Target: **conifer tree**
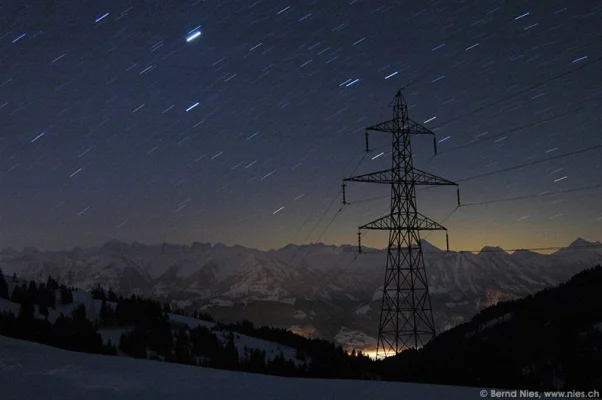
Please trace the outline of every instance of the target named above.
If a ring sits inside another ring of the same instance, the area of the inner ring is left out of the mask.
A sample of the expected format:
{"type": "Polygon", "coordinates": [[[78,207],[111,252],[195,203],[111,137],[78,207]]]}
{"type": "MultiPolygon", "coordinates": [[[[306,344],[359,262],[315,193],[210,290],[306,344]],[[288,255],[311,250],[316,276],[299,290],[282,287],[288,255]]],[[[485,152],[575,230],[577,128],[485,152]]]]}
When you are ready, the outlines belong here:
{"type": "Polygon", "coordinates": [[[0,298],[8,299],[9,297],[8,290],[8,286],[4,276],[1,269],[0,270],[0,298]]]}
{"type": "Polygon", "coordinates": [[[44,304],[40,304],[42,305],[38,305],[38,310],[39,314],[44,316],[46,317],[50,316],[49,315],[48,307],[44,304]]]}
{"type": "Polygon", "coordinates": [[[35,300],[37,296],[37,291],[38,289],[36,284],[35,281],[30,281],[29,285],[27,290],[30,297],[35,301],[35,300]]]}
{"type": "Polygon", "coordinates": [[[176,346],[175,351],[176,361],[180,363],[188,364],[192,364],[192,358],[190,353],[189,340],[187,332],[184,328],[180,328],[177,335],[176,340],[176,346]]]}
{"type": "Polygon", "coordinates": [[[109,289],[107,297],[108,301],[113,302],[118,302],[119,300],[117,295],[110,289],[109,289]]]}
{"type": "Polygon", "coordinates": [[[239,364],[239,358],[238,351],[236,348],[234,341],[234,335],[231,333],[229,336],[227,341],[224,347],[224,360],[223,360],[225,368],[230,369],[236,369],[239,364]]]}
{"type": "Polygon", "coordinates": [[[20,304],[23,298],[23,291],[21,287],[16,285],[12,292],[10,299],[12,302],[20,304]]]}
{"type": "Polygon", "coordinates": [[[115,324],[115,312],[113,308],[104,300],[101,304],[100,314],[101,322],[106,326],[111,326],[115,324]]]}
{"type": "Polygon", "coordinates": [[[73,302],[73,296],[70,288],[62,287],[61,290],[61,303],[64,305],[69,304],[73,302]]]}
{"type": "Polygon", "coordinates": [[[46,286],[48,289],[53,291],[58,289],[58,282],[55,280],[49,275],[47,281],[46,286]]]}
{"type": "Polygon", "coordinates": [[[18,317],[20,320],[27,321],[33,320],[33,319],[35,308],[34,304],[32,300],[29,296],[25,295],[22,299],[18,317]]]}
{"type": "Polygon", "coordinates": [[[108,321],[107,311],[107,307],[106,300],[103,299],[101,303],[101,307],[99,313],[100,318],[103,325],[108,325],[107,321],[108,321]]]}

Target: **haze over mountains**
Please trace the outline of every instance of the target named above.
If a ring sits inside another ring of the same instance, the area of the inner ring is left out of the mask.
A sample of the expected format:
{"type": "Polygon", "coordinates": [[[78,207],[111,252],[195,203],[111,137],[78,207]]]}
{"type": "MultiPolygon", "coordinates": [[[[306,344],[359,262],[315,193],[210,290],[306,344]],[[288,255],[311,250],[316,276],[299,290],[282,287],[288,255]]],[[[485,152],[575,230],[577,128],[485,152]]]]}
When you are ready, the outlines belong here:
{"type": "MultiPolygon", "coordinates": [[[[375,346],[384,272],[385,250],[365,249],[366,253],[358,256],[356,246],[330,246],[322,244],[303,246],[290,245],[277,250],[264,251],[242,247],[196,243],[190,246],[169,244],[149,245],[111,241],[100,247],[62,251],[40,251],[31,247],[18,251],[7,249],[0,251],[0,266],[5,274],[16,274],[23,279],[45,279],[49,274],[64,283],[86,289],[99,285],[124,294],[135,293],[171,302],[187,310],[201,310],[209,313],[219,321],[232,322],[247,319],[257,324],[287,328],[302,334],[333,339],[346,346],[369,350],[375,346]]],[[[445,252],[423,240],[423,247],[437,331],[445,330],[467,320],[479,310],[500,301],[524,296],[564,281],[579,271],[602,262],[602,243],[578,239],[567,247],[548,256],[521,249],[511,254],[487,246],[477,254],[462,252],[445,252]]]]}

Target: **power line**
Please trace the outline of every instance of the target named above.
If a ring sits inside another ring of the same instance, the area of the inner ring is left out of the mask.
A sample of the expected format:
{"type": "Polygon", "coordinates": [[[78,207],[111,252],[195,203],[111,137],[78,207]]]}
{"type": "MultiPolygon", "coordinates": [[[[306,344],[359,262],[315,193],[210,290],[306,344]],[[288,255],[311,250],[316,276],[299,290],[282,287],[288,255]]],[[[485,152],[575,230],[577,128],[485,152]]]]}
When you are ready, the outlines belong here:
{"type": "MultiPolygon", "coordinates": [[[[514,166],[503,169],[456,180],[456,182],[463,182],[506,172],[555,160],[595,150],[602,148],[602,144],[599,144],[571,152],[559,155],[514,166]]],[[[387,196],[379,196],[355,201],[347,204],[356,204],[389,198],[388,194],[387,196]]],[[[598,187],[597,185],[589,187],[572,189],[570,191],[584,190],[598,187]]],[[[432,189],[431,187],[416,189],[421,191],[432,189]]]]}
{"type": "MultiPolygon", "coordinates": [[[[314,231],[322,221],[336,200],[342,192],[342,190],[339,190],[335,197],[334,197],[329,205],[309,233],[308,233],[303,242],[297,249],[293,256],[289,262],[290,263],[292,263],[296,258],[301,249],[302,245],[306,244],[309,238],[313,233],[314,231]]],[[[308,218],[303,226],[304,227],[308,220],[310,219],[308,218]]],[[[306,257],[307,255],[309,253],[306,253],[306,257]]],[[[312,246],[313,248],[313,243],[312,246]]]]}
{"type": "MultiPolygon", "coordinates": [[[[450,218],[460,207],[461,206],[456,206],[449,214],[440,221],[439,220],[438,224],[442,224],[450,218]]],[[[380,253],[380,251],[362,251],[362,254],[373,254],[380,253]]],[[[435,231],[430,231],[422,238],[421,239],[425,241],[427,237],[431,235],[435,231]]]]}
{"type": "Polygon", "coordinates": [[[429,163],[437,156],[459,150],[478,144],[486,142],[493,140],[497,140],[508,135],[533,127],[561,118],[565,117],[569,115],[577,113],[584,110],[586,108],[581,108],[547,118],[537,122],[517,127],[503,133],[499,134],[494,137],[485,138],[480,140],[474,140],[469,142],[440,152],[432,157],[429,163]]]}
{"type": "MultiPolygon", "coordinates": [[[[487,253],[492,252],[511,252],[523,250],[534,251],[546,251],[566,249],[568,247],[538,247],[536,248],[522,248],[512,249],[490,248],[475,250],[450,250],[449,252],[455,253],[464,252],[478,253],[481,252],[487,253]]],[[[318,288],[318,291],[324,288],[326,284],[336,282],[343,272],[348,271],[349,267],[355,262],[360,255],[381,254],[386,250],[378,250],[374,251],[364,251],[356,253],[356,255],[345,267],[341,268],[335,276],[327,282],[318,288]]],[[[469,203],[454,208],[447,216],[442,219],[439,223],[442,224],[447,220],[462,206],[469,206],[481,204],[482,203],[469,203]]],[[[581,246],[570,249],[577,250],[597,248],[602,248],[602,242],[601,244],[597,244],[581,246]]],[[[583,188],[578,188],[561,192],[581,190],[597,187],[602,187],[602,184],[583,188]]],[[[439,250],[437,251],[423,251],[423,253],[430,254],[440,254],[445,253],[445,250],[439,250]]],[[[337,263],[325,274],[329,274],[337,269],[337,263]]],[[[434,231],[431,231],[421,239],[425,240],[434,231]]],[[[519,200],[518,198],[512,199],[504,199],[499,201],[519,200]]],[[[549,195],[560,193],[556,192],[554,193],[549,193],[549,195]]]]}
{"type": "Polygon", "coordinates": [[[476,206],[481,205],[521,200],[538,197],[557,195],[559,194],[566,193],[588,190],[594,189],[602,187],[602,184],[597,184],[597,185],[561,190],[554,192],[546,192],[535,195],[528,195],[502,199],[468,203],[461,204],[460,207],[476,206]]]}
{"type": "Polygon", "coordinates": [[[324,234],[329,228],[332,224],[338,215],[340,214],[343,209],[344,205],[343,204],[335,214],[327,225],[315,241],[315,242],[319,242],[319,241],[324,234]]]}
{"type": "Polygon", "coordinates": [[[492,175],[518,169],[525,167],[534,165],[566,157],[598,149],[602,148],[602,144],[599,144],[571,152],[555,156],[540,160],[530,162],[507,168],[500,170],[482,174],[477,175],[467,178],[457,180],[457,182],[462,182],[492,175]]]}
{"type": "MultiPolygon", "coordinates": [[[[340,276],[343,272],[347,271],[349,268],[357,259],[361,254],[364,254],[364,252],[356,252],[356,254],[352,260],[344,267],[340,269],[338,273],[329,281],[325,280],[324,284],[319,287],[318,290],[319,291],[321,290],[329,283],[337,282],[336,281],[340,276]]],[[[335,263],[335,265],[329,269],[325,274],[329,274],[337,269],[337,267],[338,263],[335,263]]],[[[363,237],[369,233],[370,232],[366,232],[363,237]]]]}
{"type": "MultiPolygon", "coordinates": [[[[520,196],[508,198],[488,200],[484,201],[476,202],[470,202],[461,204],[453,210],[452,215],[459,207],[469,207],[482,205],[499,203],[523,200],[533,198],[548,196],[552,196],[562,194],[595,189],[602,188],[602,184],[598,184],[587,186],[560,190],[553,192],[545,192],[537,194],[520,196]]],[[[387,198],[385,197],[378,197],[376,198],[371,198],[355,202],[349,204],[353,204],[387,198]]],[[[442,223],[451,216],[451,214],[443,220],[442,223]]],[[[433,232],[429,232],[425,237],[429,235],[433,232]]]]}
{"type": "MultiPolygon", "coordinates": [[[[460,207],[460,205],[458,205],[445,217],[440,221],[439,220],[439,224],[442,224],[450,218],[460,207]]],[[[433,233],[435,231],[430,231],[421,239],[425,239],[433,233]]]]}
{"type": "MultiPolygon", "coordinates": [[[[361,253],[357,251],[356,255],[344,268],[340,269],[338,273],[331,279],[330,283],[336,282],[343,272],[346,272],[349,268],[357,259],[359,255],[366,254],[374,254],[377,252],[368,252],[362,251],[361,253]]],[[[439,223],[442,224],[449,218],[457,211],[459,207],[455,207],[446,217],[442,219],[439,223]]],[[[435,231],[430,231],[422,239],[426,240],[429,235],[435,231]]],[[[335,266],[327,273],[329,273],[336,269],[336,263],[335,266]]],[[[324,283],[319,289],[321,290],[325,285],[324,283]]],[[[365,235],[369,233],[368,232],[363,235],[365,239],[365,235]]]]}
{"type": "Polygon", "coordinates": [[[527,248],[506,249],[498,248],[486,248],[478,250],[455,250],[452,252],[462,252],[483,253],[506,252],[506,253],[518,251],[542,251],[561,250],[565,249],[576,250],[581,250],[598,248],[602,248],[602,243],[598,244],[594,244],[575,247],[549,247],[527,248]]]}
{"type": "MultiPolygon", "coordinates": [[[[340,189],[332,200],[329,205],[306,237],[302,244],[306,244],[309,238],[322,221],[326,215],[330,210],[334,204],[336,200],[342,192],[342,189],[340,189]]],[[[343,207],[341,207],[327,226],[327,227],[320,235],[320,239],[322,236],[330,226],[341,211],[343,207]]],[[[355,173],[355,172],[359,167],[365,159],[367,153],[364,153],[361,159],[356,165],[353,170],[351,174],[355,173]]],[[[301,246],[299,246],[291,259],[289,263],[292,263],[296,258],[299,252],[300,252],[301,246]]],[[[311,247],[305,255],[304,258],[308,256],[316,243],[312,243],[311,247]]],[[[295,236],[296,236],[307,223],[309,220],[309,216],[305,222],[299,230],[295,236]]]]}
{"type": "MultiPolygon", "coordinates": [[[[494,253],[505,252],[507,253],[519,251],[547,251],[568,249],[573,250],[582,250],[602,248],[602,243],[595,243],[597,244],[586,245],[575,247],[565,247],[561,246],[551,247],[541,247],[525,248],[503,249],[498,247],[492,248],[486,248],[475,250],[449,250],[449,253],[460,253],[464,252],[473,253],[494,253]]],[[[447,251],[440,249],[439,250],[429,251],[423,251],[423,253],[432,254],[443,254],[448,253],[447,251]]],[[[386,252],[386,249],[369,252],[365,252],[364,254],[380,254],[386,252]]]]}
{"type": "Polygon", "coordinates": [[[318,237],[310,246],[310,247],[304,256],[304,259],[310,255],[316,243],[318,243],[321,238],[324,234],[329,228],[336,218],[340,213],[344,206],[343,204],[335,214],[322,232],[318,237]]]}
{"type": "MultiPolygon", "coordinates": [[[[602,56],[588,63],[585,63],[573,69],[554,76],[544,81],[529,87],[518,92],[477,108],[469,112],[450,119],[431,128],[431,130],[434,130],[460,119],[471,115],[525,93],[534,89],[571,74],[586,67],[602,61],[602,56]]],[[[552,117],[536,123],[514,129],[508,132],[509,133],[524,129],[531,126],[535,126],[549,121],[558,118],[580,111],[582,109],[578,109],[567,113],[552,117]]],[[[443,152],[439,154],[447,153],[470,145],[482,142],[482,140],[474,143],[472,142],[443,152]]],[[[389,145],[383,145],[371,150],[372,151],[376,151],[388,146],[389,145]]]]}
{"type": "MultiPolygon", "coordinates": [[[[431,163],[435,157],[465,148],[474,145],[482,143],[512,134],[525,129],[533,127],[558,119],[562,118],[569,115],[577,113],[586,109],[582,106],[581,108],[573,110],[560,114],[549,117],[537,122],[532,123],[513,128],[509,130],[498,134],[494,137],[485,138],[480,140],[474,140],[464,144],[439,152],[431,157],[431,159],[427,162],[431,163]]],[[[372,153],[388,146],[388,144],[385,144],[370,150],[372,153]]]]}
{"type": "Polygon", "coordinates": [[[547,84],[551,82],[571,74],[596,63],[602,61],[602,56],[588,63],[585,63],[575,68],[570,70],[554,76],[548,79],[537,84],[533,85],[518,92],[505,97],[477,108],[469,112],[450,119],[440,124],[434,126],[431,130],[438,128],[460,119],[471,115],[493,106],[520,95],[547,84]]]}
{"type": "Polygon", "coordinates": [[[324,276],[325,278],[323,283],[319,286],[315,292],[318,293],[323,289],[329,284],[333,284],[340,277],[341,273],[348,270],[351,265],[355,262],[361,253],[357,252],[355,256],[352,259],[345,267],[341,268],[337,274],[333,277],[326,280],[326,276],[331,273],[337,269],[337,263],[327,271],[326,272],[324,276]]]}

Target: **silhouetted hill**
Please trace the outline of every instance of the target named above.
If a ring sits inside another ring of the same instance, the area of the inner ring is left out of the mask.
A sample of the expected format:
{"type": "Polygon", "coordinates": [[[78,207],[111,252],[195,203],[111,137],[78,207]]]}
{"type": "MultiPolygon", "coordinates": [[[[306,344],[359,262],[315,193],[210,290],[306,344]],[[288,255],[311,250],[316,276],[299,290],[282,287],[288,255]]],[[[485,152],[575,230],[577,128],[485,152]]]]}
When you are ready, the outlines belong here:
{"type": "Polygon", "coordinates": [[[602,267],[598,266],[576,274],[567,282],[551,289],[546,289],[522,299],[499,303],[482,311],[469,322],[443,333],[422,349],[406,351],[396,357],[384,360],[380,363],[382,377],[393,380],[446,383],[457,385],[540,390],[589,390],[602,387],[602,267]]]}

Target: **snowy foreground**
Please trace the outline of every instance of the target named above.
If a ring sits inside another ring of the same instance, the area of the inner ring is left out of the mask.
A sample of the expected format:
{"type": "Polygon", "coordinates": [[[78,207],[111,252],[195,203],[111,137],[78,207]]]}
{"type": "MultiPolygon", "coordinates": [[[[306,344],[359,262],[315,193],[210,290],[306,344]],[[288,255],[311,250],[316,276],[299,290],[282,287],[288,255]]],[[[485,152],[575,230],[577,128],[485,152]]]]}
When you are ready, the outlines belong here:
{"type": "Polygon", "coordinates": [[[35,343],[0,336],[0,399],[5,400],[18,400],[55,399],[68,400],[175,399],[181,400],[190,399],[329,399],[462,399],[478,397],[479,389],[402,383],[338,380],[286,378],[219,370],[120,357],[102,356],[66,351],[35,343]]]}

